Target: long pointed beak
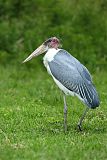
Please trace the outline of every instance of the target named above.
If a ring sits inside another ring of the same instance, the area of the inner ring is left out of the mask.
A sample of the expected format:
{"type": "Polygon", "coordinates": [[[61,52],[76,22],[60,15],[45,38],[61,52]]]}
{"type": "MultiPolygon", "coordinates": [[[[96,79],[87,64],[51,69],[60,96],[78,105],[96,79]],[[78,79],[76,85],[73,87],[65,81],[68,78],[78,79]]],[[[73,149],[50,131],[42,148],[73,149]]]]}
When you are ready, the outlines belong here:
{"type": "Polygon", "coordinates": [[[37,56],[43,53],[47,50],[47,48],[43,43],[42,45],[38,47],[35,51],[26,58],[22,63],[24,63],[32,59],[32,58],[37,56]]]}

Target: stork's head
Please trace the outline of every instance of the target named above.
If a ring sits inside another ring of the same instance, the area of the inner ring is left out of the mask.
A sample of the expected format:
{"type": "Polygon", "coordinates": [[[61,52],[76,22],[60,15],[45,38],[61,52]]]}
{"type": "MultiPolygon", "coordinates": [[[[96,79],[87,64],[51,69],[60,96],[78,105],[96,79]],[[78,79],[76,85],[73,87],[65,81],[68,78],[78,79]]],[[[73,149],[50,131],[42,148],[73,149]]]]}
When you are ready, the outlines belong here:
{"type": "Polygon", "coordinates": [[[53,48],[58,49],[60,43],[59,39],[55,37],[50,37],[52,38],[47,39],[43,44],[49,48],[53,48]]]}
{"type": "Polygon", "coordinates": [[[53,48],[58,49],[59,45],[60,47],[60,42],[58,38],[54,37],[52,37],[48,39],[43,43],[41,44],[43,45],[41,45],[31,54],[22,62],[24,63],[32,59],[32,58],[37,56],[47,51],[49,50],[47,49],[53,48]]]}

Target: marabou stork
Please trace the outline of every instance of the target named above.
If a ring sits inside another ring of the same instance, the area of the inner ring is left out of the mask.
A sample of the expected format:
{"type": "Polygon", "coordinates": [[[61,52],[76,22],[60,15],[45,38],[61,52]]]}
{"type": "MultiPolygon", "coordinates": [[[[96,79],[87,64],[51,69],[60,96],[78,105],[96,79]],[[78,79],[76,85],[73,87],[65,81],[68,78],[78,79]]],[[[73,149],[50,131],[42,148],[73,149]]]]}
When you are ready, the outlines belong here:
{"type": "Polygon", "coordinates": [[[82,122],[89,108],[93,109],[99,106],[99,99],[98,94],[93,84],[91,76],[87,68],[83,65],[75,58],[65,50],[63,49],[59,49],[60,44],[60,40],[59,39],[55,37],[52,37],[48,39],[40,46],[27,58],[22,62],[24,63],[41,54],[45,52],[47,52],[46,53],[43,59],[44,64],[47,69],[48,72],[52,77],[55,82],[62,91],[63,92],[64,106],[64,130],[67,131],[67,113],[66,96],[64,95],[68,95],[77,96],[85,105],[86,103],[86,108],[78,124],[78,127],[81,132],[81,130],[82,122]]]}

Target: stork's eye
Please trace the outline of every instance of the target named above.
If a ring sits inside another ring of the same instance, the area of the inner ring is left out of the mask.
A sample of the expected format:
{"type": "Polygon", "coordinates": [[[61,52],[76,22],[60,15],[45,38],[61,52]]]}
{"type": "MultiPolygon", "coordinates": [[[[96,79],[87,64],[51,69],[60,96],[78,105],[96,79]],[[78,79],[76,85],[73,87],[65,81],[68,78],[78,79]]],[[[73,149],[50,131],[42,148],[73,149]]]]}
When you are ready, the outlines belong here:
{"type": "Polygon", "coordinates": [[[48,43],[52,41],[51,37],[50,39],[47,40],[48,43]]]}
{"type": "Polygon", "coordinates": [[[52,41],[52,39],[50,38],[43,43],[46,45],[52,41]]]}

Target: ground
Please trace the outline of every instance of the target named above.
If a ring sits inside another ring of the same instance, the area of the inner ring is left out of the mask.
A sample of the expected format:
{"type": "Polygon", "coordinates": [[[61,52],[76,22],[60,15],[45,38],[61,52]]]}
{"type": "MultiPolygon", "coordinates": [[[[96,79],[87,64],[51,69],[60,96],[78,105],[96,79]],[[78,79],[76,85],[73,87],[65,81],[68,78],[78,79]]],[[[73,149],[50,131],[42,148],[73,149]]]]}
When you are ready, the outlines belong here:
{"type": "Polygon", "coordinates": [[[107,102],[107,73],[103,71],[99,72],[93,73],[93,79],[98,91],[99,91],[101,101],[101,105],[96,109],[89,111],[84,121],[83,126],[83,131],[79,132],[77,129],[77,124],[80,117],[84,109],[84,105],[75,97],[67,97],[68,111],[68,130],[66,134],[64,133],[63,126],[63,101],[61,93],[52,80],[46,72],[42,67],[36,70],[35,66],[31,67],[22,65],[16,67],[8,64],[4,66],[0,66],[0,160],[32,160],[34,159],[41,160],[91,160],[89,159],[98,160],[103,160],[107,159],[107,110],[106,106],[107,102]]]}

